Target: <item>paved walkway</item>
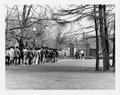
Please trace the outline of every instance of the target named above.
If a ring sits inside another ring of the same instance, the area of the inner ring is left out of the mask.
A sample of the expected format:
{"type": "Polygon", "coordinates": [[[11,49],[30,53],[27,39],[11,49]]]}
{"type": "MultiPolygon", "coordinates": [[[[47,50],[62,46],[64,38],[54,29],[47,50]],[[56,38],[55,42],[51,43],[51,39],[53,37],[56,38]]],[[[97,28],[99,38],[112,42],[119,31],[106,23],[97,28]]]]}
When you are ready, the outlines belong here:
{"type": "MultiPolygon", "coordinates": [[[[58,62],[54,63],[47,63],[44,65],[39,65],[41,66],[36,65],[28,66],[6,66],[6,89],[13,89],[21,90],[19,89],[26,90],[34,90],[34,89],[38,90],[43,89],[114,89],[115,87],[115,73],[113,72],[107,72],[99,71],[95,71],[95,60],[93,59],[87,60],[83,60],[77,59],[79,60],[66,59],[62,59],[64,60],[58,60],[58,62]]],[[[100,64],[101,68],[102,66],[102,61],[100,64]]]]}

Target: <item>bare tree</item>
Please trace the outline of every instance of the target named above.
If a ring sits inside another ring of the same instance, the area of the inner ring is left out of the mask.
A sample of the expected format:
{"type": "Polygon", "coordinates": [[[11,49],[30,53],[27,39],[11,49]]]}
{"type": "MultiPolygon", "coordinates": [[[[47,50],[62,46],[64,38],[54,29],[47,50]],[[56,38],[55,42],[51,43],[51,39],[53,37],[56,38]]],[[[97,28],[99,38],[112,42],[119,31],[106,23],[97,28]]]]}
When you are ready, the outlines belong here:
{"type": "Polygon", "coordinates": [[[61,46],[59,45],[65,44],[66,36],[66,32],[65,34],[64,29],[65,27],[58,24],[57,24],[56,28],[57,28],[55,33],[56,37],[56,48],[59,48],[61,46]]]}
{"type": "Polygon", "coordinates": [[[99,70],[99,43],[98,38],[101,37],[101,43],[103,58],[103,62],[104,66],[103,67],[105,71],[108,70],[109,70],[109,48],[108,33],[108,28],[107,23],[108,25],[107,18],[107,17],[109,14],[114,8],[113,6],[113,9],[110,5],[110,7],[107,11],[106,9],[106,5],[94,5],[94,7],[91,5],[78,5],[80,6],[76,6],[76,8],[70,9],[63,9],[59,12],[61,13],[54,14],[59,16],[57,17],[62,16],[71,15],[76,16],[76,18],[72,20],[61,19],[63,20],[58,19],[57,22],[61,24],[64,24],[73,22],[78,21],[86,17],[90,17],[91,16],[94,20],[95,25],[94,28],[96,29],[94,29],[96,36],[96,56],[97,54],[96,59],[96,70],[99,70]],[[99,10],[96,11],[96,7],[99,6],[99,10]],[[97,13],[99,12],[99,16],[97,18],[96,13],[97,13]],[[99,30],[100,35],[98,35],[98,28],[99,30]],[[99,17],[99,21],[98,19],[99,17]]]}
{"type": "MultiPolygon", "coordinates": [[[[18,41],[19,45],[19,46],[22,50],[26,45],[28,45],[29,42],[26,41],[31,41],[29,40],[34,41],[31,43],[35,42],[36,37],[37,38],[42,37],[41,35],[46,31],[46,26],[47,28],[50,23],[51,22],[48,22],[49,19],[46,13],[47,12],[47,8],[48,7],[44,8],[40,6],[36,6],[36,7],[32,5],[28,6],[29,5],[24,5],[23,8],[24,9],[20,11],[18,7],[18,5],[14,5],[13,8],[12,7],[11,10],[10,10],[9,10],[9,14],[7,14],[6,19],[6,25],[7,23],[6,30],[7,30],[6,34],[8,33],[13,36],[14,36],[14,38],[18,41]],[[42,8],[43,8],[43,10],[41,9],[41,10],[40,13],[36,11],[37,7],[39,9],[42,8]],[[36,27],[36,32],[31,28],[36,27]],[[27,42],[25,45],[25,41],[27,42]],[[41,11],[42,11],[44,12],[41,13],[41,11]],[[11,12],[12,11],[13,11],[13,13],[11,12]],[[33,39],[34,39],[34,40],[30,40],[33,39]],[[11,18],[10,16],[11,14],[11,18]]],[[[6,8],[9,9],[11,8],[8,7],[6,8]]]]}
{"type": "Polygon", "coordinates": [[[103,65],[104,71],[110,70],[109,69],[109,57],[108,46],[107,42],[108,43],[107,35],[109,34],[106,33],[106,29],[107,27],[105,21],[106,20],[105,13],[105,9],[103,8],[106,8],[102,5],[99,5],[99,16],[100,28],[101,42],[102,51],[103,57],[103,65]]]}
{"type": "Polygon", "coordinates": [[[98,30],[98,22],[97,11],[96,10],[97,6],[95,4],[94,6],[94,20],[95,26],[96,38],[96,69],[98,72],[99,68],[99,43],[98,30]]]}

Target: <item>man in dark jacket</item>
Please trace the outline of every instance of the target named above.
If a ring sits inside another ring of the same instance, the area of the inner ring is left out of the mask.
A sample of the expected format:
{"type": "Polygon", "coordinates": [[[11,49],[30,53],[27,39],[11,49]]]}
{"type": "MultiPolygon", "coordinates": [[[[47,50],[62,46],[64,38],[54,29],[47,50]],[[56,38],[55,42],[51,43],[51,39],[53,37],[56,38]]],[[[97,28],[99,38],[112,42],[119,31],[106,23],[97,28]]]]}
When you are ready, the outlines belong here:
{"type": "Polygon", "coordinates": [[[30,48],[28,51],[28,56],[27,54],[28,60],[28,64],[31,65],[32,64],[33,54],[32,50],[30,48]]]}

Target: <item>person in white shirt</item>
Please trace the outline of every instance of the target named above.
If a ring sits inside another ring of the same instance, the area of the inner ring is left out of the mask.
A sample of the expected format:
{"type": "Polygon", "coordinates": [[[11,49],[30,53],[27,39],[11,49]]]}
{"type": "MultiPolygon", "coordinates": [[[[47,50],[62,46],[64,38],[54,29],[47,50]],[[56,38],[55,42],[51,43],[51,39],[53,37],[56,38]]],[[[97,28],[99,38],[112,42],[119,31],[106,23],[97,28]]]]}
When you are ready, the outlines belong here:
{"type": "Polygon", "coordinates": [[[6,61],[6,65],[10,65],[10,50],[8,49],[6,49],[5,54],[6,61]]]}
{"type": "Polygon", "coordinates": [[[84,52],[85,51],[81,50],[81,59],[85,58],[84,57],[84,52]]]}
{"type": "Polygon", "coordinates": [[[9,52],[10,56],[10,64],[13,64],[14,58],[14,51],[13,47],[11,47],[9,52]]]}

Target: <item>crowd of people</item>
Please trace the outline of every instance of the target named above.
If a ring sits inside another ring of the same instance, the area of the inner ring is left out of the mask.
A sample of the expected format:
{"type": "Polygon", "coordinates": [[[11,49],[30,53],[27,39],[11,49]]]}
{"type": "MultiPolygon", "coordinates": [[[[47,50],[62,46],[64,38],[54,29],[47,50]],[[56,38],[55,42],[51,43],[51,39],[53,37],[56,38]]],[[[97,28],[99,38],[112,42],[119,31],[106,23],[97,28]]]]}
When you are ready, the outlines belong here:
{"type": "Polygon", "coordinates": [[[82,50],[77,50],[75,53],[75,58],[78,59],[84,59],[84,51],[82,50]]]}
{"type": "Polygon", "coordinates": [[[55,49],[53,49],[46,47],[37,48],[37,47],[33,49],[27,48],[22,49],[22,50],[18,48],[20,47],[10,47],[8,48],[7,48],[5,53],[6,59],[6,65],[10,65],[13,64],[17,66],[18,65],[24,64],[24,65],[39,64],[43,64],[47,62],[51,62],[49,61],[53,62],[57,61],[58,53],[59,52],[55,49]]]}

